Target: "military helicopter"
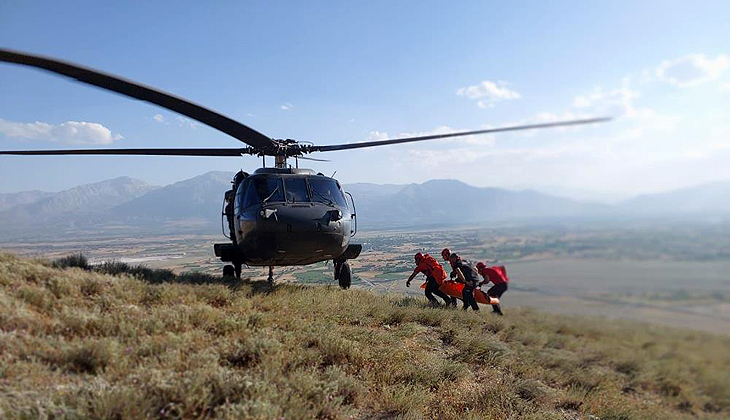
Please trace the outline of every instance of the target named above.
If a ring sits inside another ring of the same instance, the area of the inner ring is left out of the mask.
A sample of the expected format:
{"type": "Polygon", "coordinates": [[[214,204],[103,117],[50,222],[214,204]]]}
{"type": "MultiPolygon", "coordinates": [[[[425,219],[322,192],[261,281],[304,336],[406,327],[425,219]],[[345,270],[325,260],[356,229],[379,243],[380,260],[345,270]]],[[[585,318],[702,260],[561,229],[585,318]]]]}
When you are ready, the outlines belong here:
{"type": "Polygon", "coordinates": [[[39,68],[130,97],[149,102],[184,115],[225,133],[248,146],[235,148],[186,148],[100,149],[0,151],[0,155],[133,155],[238,157],[244,155],[256,155],[262,157],[264,165],[251,174],[241,171],[233,178],[231,190],[225,192],[223,216],[228,223],[230,242],[214,244],[215,255],[225,263],[223,274],[240,277],[242,266],[269,266],[269,282],[273,282],[273,267],[278,266],[306,265],[323,261],[334,261],[334,277],[343,289],[351,285],[351,270],[347,261],[358,257],[363,246],[349,242],[357,231],[357,218],[353,196],[344,192],[337,180],[309,169],[299,169],[299,159],[317,161],[322,160],[305,156],[311,153],[347,150],[463,136],[604,122],[611,118],[592,118],[504,127],[452,133],[333,145],[320,145],[288,139],[274,139],[232,119],[182,98],[109,74],[57,59],[0,48],[0,61],[39,68]],[[266,156],[274,156],[274,167],[265,167],[266,156]],[[295,158],[295,168],[287,163],[288,158],[295,158]]]}

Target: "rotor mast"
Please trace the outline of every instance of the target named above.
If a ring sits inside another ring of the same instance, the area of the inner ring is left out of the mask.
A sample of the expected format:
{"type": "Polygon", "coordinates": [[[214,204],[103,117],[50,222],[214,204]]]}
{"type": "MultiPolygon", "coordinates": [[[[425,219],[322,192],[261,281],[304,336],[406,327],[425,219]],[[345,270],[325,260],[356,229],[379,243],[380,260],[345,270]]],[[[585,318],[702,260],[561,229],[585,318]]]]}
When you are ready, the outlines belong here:
{"type": "Polygon", "coordinates": [[[287,167],[287,156],[285,155],[276,155],[275,158],[275,168],[279,168],[283,169],[287,167]]]}

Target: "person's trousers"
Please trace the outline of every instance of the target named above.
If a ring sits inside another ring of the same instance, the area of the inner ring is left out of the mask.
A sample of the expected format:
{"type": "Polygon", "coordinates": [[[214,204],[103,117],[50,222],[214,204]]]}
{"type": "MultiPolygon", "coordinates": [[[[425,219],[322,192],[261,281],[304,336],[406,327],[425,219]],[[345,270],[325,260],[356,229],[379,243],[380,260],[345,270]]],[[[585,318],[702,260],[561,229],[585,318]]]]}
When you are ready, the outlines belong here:
{"type": "MultiPolygon", "coordinates": [[[[495,297],[500,298],[507,289],[507,283],[501,283],[493,286],[487,291],[487,295],[491,297],[495,297]]],[[[492,304],[493,312],[500,314],[502,314],[500,304],[492,304]]]]}
{"type": "Polygon", "coordinates": [[[433,277],[428,277],[425,292],[427,299],[433,304],[439,304],[438,300],[433,296],[434,294],[439,297],[443,299],[446,304],[450,304],[451,298],[447,295],[439,290],[439,285],[433,277]]]}
{"type": "Polygon", "coordinates": [[[474,311],[478,311],[479,309],[478,305],[474,297],[474,286],[465,286],[462,291],[463,301],[463,310],[467,310],[470,305],[474,311]]]}

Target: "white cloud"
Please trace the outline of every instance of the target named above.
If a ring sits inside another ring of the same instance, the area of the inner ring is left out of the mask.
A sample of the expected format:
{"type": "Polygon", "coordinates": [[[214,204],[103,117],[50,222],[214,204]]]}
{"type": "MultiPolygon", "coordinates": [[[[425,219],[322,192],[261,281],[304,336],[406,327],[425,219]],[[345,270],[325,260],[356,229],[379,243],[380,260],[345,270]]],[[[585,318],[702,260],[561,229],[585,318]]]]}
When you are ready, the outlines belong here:
{"type": "Polygon", "coordinates": [[[659,80],[684,88],[698,85],[705,82],[718,79],[722,74],[730,65],[730,57],[724,54],[719,54],[716,59],[711,59],[703,54],[690,54],[671,60],[665,60],[656,68],[655,73],[659,80]]]}
{"type": "Polygon", "coordinates": [[[100,124],[87,122],[68,121],[59,125],[55,125],[42,122],[26,123],[8,121],[0,118],[0,132],[8,137],[28,140],[45,141],[66,144],[89,145],[107,145],[111,144],[115,141],[123,139],[122,135],[112,133],[109,129],[100,124]]]}
{"type": "Polygon", "coordinates": [[[456,93],[460,96],[465,96],[470,99],[477,101],[477,105],[482,108],[491,108],[498,102],[518,99],[522,96],[518,92],[510,90],[506,87],[506,82],[501,81],[495,82],[485,80],[476,85],[472,85],[459,88],[456,93]]]}
{"type": "Polygon", "coordinates": [[[640,92],[631,88],[630,83],[631,79],[627,77],[623,79],[621,87],[605,91],[602,87],[595,87],[591,93],[574,98],[572,104],[573,108],[584,113],[581,117],[587,117],[588,115],[630,119],[642,123],[636,130],[642,130],[649,127],[664,130],[673,129],[677,121],[675,117],[659,114],[652,108],[641,106],[636,103],[641,97],[640,92]]]}
{"type": "Polygon", "coordinates": [[[727,82],[720,85],[720,91],[726,92],[730,92],[730,82],[727,82]]]}
{"type": "MultiPolygon", "coordinates": [[[[443,134],[447,134],[464,131],[473,131],[474,129],[469,130],[463,129],[456,129],[445,125],[441,125],[432,130],[424,132],[403,132],[399,133],[395,136],[389,136],[387,132],[379,131],[371,131],[368,135],[367,141],[373,141],[384,140],[394,138],[401,138],[418,137],[443,134]]],[[[422,148],[428,149],[431,146],[446,143],[458,142],[462,144],[469,145],[492,146],[495,142],[494,136],[484,134],[482,135],[475,135],[440,139],[426,140],[418,144],[423,144],[422,148]]],[[[480,128],[484,129],[491,128],[485,125],[480,128]]]]}
{"type": "Polygon", "coordinates": [[[367,141],[372,141],[385,140],[389,138],[388,133],[379,131],[375,130],[377,131],[373,131],[369,132],[367,141]]]}
{"type": "MultiPolygon", "coordinates": [[[[425,141],[424,145],[430,144],[434,144],[437,142],[459,142],[463,144],[472,145],[492,146],[495,142],[493,135],[481,134],[483,135],[478,135],[464,136],[430,140],[425,141]]],[[[401,133],[397,136],[400,138],[405,137],[417,137],[434,135],[447,134],[465,131],[473,131],[476,129],[456,129],[446,125],[441,125],[430,131],[425,132],[407,133],[401,133]]],[[[487,129],[491,126],[484,125],[479,129],[487,129]]]]}
{"type": "Polygon", "coordinates": [[[626,85],[619,88],[611,90],[605,90],[600,87],[596,87],[591,93],[574,98],[572,105],[576,109],[608,115],[616,117],[633,117],[642,113],[646,113],[648,109],[637,109],[634,105],[634,100],[640,97],[639,92],[631,89],[626,85]]]}
{"type": "Polygon", "coordinates": [[[283,110],[290,110],[292,108],[292,104],[290,103],[287,103],[280,105],[280,109],[283,110]]]}
{"type": "Polygon", "coordinates": [[[163,115],[159,114],[155,114],[153,117],[153,120],[156,122],[161,123],[165,123],[165,120],[163,115]]]}
{"type": "Polygon", "coordinates": [[[199,123],[193,120],[180,116],[176,116],[175,119],[180,127],[185,127],[195,129],[200,125],[199,123]]]}

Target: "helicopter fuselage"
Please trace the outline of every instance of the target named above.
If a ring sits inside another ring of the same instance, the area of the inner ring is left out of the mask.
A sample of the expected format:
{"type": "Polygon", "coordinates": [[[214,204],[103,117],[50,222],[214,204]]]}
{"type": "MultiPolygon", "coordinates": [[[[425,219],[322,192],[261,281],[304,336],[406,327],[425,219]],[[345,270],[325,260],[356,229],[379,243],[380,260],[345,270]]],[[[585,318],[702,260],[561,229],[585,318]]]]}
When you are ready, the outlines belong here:
{"type": "Polygon", "coordinates": [[[231,244],[216,244],[216,253],[222,260],[252,266],[280,266],[305,265],[323,261],[356,258],[360,250],[359,246],[350,246],[350,240],[356,231],[354,209],[351,209],[339,184],[335,179],[305,169],[283,168],[261,168],[251,175],[234,182],[235,195],[231,197],[233,210],[228,213],[231,244]]]}

